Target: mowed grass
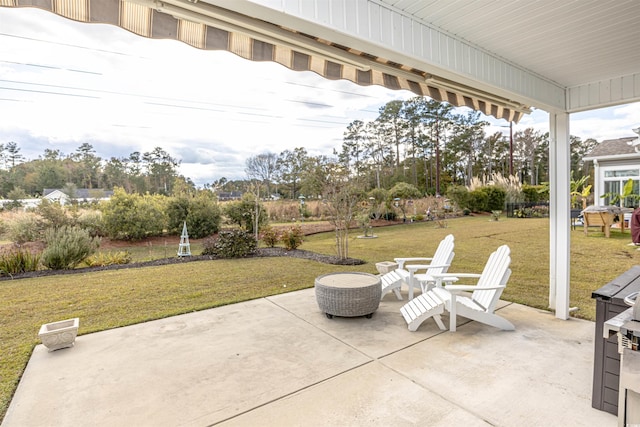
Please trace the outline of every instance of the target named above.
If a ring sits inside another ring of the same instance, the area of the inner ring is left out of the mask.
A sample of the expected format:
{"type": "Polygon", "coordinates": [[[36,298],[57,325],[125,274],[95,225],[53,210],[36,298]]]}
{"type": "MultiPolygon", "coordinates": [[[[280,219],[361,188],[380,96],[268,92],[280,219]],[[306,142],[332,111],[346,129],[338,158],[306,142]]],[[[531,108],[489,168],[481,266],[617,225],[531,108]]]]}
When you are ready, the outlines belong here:
{"type": "MultiPolygon", "coordinates": [[[[80,317],[80,335],[305,288],[312,287],[316,276],[334,271],[360,271],[376,273],[375,262],[403,256],[430,256],[444,235],[454,233],[456,256],[449,271],[480,272],[490,253],[502,244],[508,244],[512,251],[512,275],[502,299],[544,309],[548,309],[549,287],[549,221],[545,219],[502,219],[498,222],[490,221],[488,216],[449,219],[447,228],[438,228],[434,222],[408,224],[374,229],[376,239],[358,239],[359,230],[353,230],[349,241],[351,257],[366,260],[366,264],[358,266],[338,266],[291,258],[259,258],[189,262],[172,265],[4,281],[0,282],[0,417],[4,415],[34,346],[40,342],[36,334],[41,324],[74,317],[80,317]]],[[[591,296],[592,292],[640,261],[640,251],[628,245],[631,234],[613,230],[609,239],[594,229],[586,237],[579,227],[572,232],[571,305],[580,307],[575,316],[593,320],[595,316],[595,304],[591,296]]],[[[306,237],[301,249],[334,255],[334,233],[323,233],[306,237]]],[[[135,259],[148,259],[164,255],[165,249],[163,245],[155,248],[139,248],[135,259]]],[[[178,249],[174,244],[168,256],[173,256],[178,249]]]]}

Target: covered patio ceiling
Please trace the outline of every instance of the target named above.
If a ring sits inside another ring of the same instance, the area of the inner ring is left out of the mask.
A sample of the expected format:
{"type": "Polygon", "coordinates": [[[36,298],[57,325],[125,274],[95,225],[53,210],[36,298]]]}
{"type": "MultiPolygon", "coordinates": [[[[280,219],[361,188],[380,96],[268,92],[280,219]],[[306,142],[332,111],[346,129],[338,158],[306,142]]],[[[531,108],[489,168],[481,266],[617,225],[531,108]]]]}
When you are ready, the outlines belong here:
{"type": "Polygon", "coordinates": [[[569,95],[577,95],[585,87],[591,96],[588,101],[577,99],[568,99],[567,111],[571,112],[640,100],[640,50],[637,45],[640,40],[640,6],[635,0],[588,0],[560,2],[553,0],[539,0],[535,1],[519,0],[496,1],[490,0],[380,0],[384,3],[430,25],[482,49],[522,69],[539,76],[569,91],[569,95]]]}
{"type": "Polygon", "coordinates": [[[466,106],[496,117],[516,122],[533,107],[564,112],[574,112],[640,100],[640,50],[636,47],[640,36],[640,8],[634,0],[584,0],[577,2],[510,0],[286,0],[0,0],[0,6],[35,6],[78,21],[111,23],[145,37],[178,39],[199,48],[228,50],[248,59],[275,61],[295,70],[311,70],[331,79],[347,79],[362,85],[376,84],[395,89],[404,89],[458,106],[466,106]]]}

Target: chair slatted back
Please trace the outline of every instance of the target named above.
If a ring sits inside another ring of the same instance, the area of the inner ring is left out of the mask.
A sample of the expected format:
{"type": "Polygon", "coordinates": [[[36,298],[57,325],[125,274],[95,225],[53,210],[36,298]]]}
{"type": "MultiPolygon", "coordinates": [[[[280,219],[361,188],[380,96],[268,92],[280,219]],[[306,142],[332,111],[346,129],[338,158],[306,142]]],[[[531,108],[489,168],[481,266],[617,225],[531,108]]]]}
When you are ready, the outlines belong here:
{"type": "Polygon", "coordinates": [[[472,300],[481,306],[488,312],[493,312],[496,304],[502,293],[503,289],[489,289],[483,290],[482,287],[505,286],[511,274],[509,267],[511,261],[510,254],[510,249],[506,244],[499,247],[496,251],[491,254],[478,281],[476,290],[472,294],[472,300]]]}
{"type": "Polygon", "coordinates": [[[433,274],[446,273],[448,269],[448,265],[450,265],[455,254],[453,251],[454,247],[454,236],[450,233],[440,242],[430,263],[435,266],[427,269],[426,274],[428,276],[433,274]]]}

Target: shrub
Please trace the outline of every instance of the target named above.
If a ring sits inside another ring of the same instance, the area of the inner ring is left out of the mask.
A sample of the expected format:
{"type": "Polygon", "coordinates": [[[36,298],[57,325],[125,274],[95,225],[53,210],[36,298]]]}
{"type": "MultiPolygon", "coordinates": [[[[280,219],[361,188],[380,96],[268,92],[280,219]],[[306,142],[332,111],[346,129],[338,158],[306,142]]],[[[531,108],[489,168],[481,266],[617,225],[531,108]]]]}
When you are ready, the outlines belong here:
{"type": "Polygon", "coordinates": [[[241,258],[255,253],[257,246],[257,242],[252,234],[241,230],[229,230],[225,231],[221,231],[216,238],[207,239],[204,243],[203,255],[213,255],[222,258],[241,258]]]}
{"type": "Polygon", "coordinates": [[[189,213],[190,199],[186,196],[182,196],[178,197],[174,197],[170,198],[167,204],[166,212],[168,221],[168,225],[167,228],[169,233],[178,234],[182,231],[183,223],[186,220],[189,213]]]}
{"type": "Polygon", "coordinates": [[[56,270],[65,269],[72,269],[97,250],[99,243],[99,238],[91,238],[88,231],[77,227],[72,227],[65,226],[58,228],[51,228],[45,231],[45,241],[47,245],[41,256],[42,264],[47,268],[56,270]]]}
{"type": "Polygon", "coordinates": [[[526,185],[522,185],[522,191],[524,198],[524,202],[535,202],[545,201],[549,200],[549,187],[541,185],[528,185],[524,184],[526,185]]]}
{"type": "Polygon", "coordinates": [[[14,242],[19,244],[41,240],[41,233],[40,222],[37,215],[30,213],[24,213],[14,217],[7,225],[9,239],[14,242]]]}
{"type": "Polygon", "coordinates": [[[277,230],[269,226],[263,228],[261,235],[261,239],[265,244],[266,246],[271,248],[275,246],[281,239],[281,233],[277,230]]]}
{"type": "Polygon", "coordinates": [[[481,191],[487,194],[488,197],[486,210],[491,211],[504,209],[507,194],[505,190],[501,188],[494,186],[481,187],[481,191]]]}
{"type": "Polygon", "coordinates": [[[237,225],[251,233],[255,231],[254,227],[256,216],[256,207],[258,211],[258,230],[268,223],[268,216],[265,208],[263,204],[259,202],[256,202],[255,196],[249,193],[245,193],[243,196],[241,201],[230,202],[224,205],[223,213],[231,224],[237,225]]]}
{"type": "Polygon", "coordinates": [[[101,236],[105,236],[104,224],[101,211],[95,210],[84,210],[80,212],[80,213],[76,221],[76,225],[88,231],[92,237],[101,236]]]}
{"type": "Polygon", "coordinates": [[[422,195],[418,189],[414,186],[410,184],[403,182],[398,182],[389,190],[388,195],[388,199],[396,201],[395,205],[399,208],[402,214],[403,218],[406,218],[407,205],[409,200],[416,199],[420,198],[422,195]]]}
{"type": "Polygon", "coordinates": [[[187,218],[187,224],[190,236],[194,238],[202,238],[216,233],[220,230],[221,214],[220,209],[216,201],[212,198],[206,196],[205,192],[192,199],[191,201],[187,218]]]}
{"type": "Polygon", "coordinates": [[[218,232],[221,220],[221,213],[217,203],[213,198],[211,192],[201,192],[195,197],[190,197],[184,196],[171,198],[168,203],[167,207],[168,223],[168,230],[172,233],[181,233],[183,226],[185,220],[186,222],[190,237],[197,238],[203,238],[209,236],[218,232]]]}
{"type": "Polygon", "coordinates": [[[294,250],[298,248],[303,242],[303,234],[302,229],[298,224],[285,231],[282,235],[281,239],[284,245],[287,250],[294,250]]]}
{"type": "Polygon", "coordinates": [[[488,210],[488,206],[489,196],[484,191],[480,190],[475,190],[468,193],[468,208],[473,212],[483,212],[488,210]]]}
{"type": "Polygon", "coordinates": [[[132,259],[132,254],[128,251],[117,251],[115,252],[100,252],[87,257],[84,261],[85,264],[90,267],[102,267],[112,265],[118,265],[129,264],[132,259]]]}
{"type": "Polygon", "coordinates": [[[470,192],[466,187],[462,186],[451,186],[447,191],[446,195],[458,208],[462,209],[467,208],[471,208],[469,199],[470,197],[470,192]]]}
{"type": "Polygon", "coordinates": [[[36,213],[40,216],[41,224],[41,229],[54,228],[61,227],[67,225],[72,225],[72,219],[67,214],[64,207],[58,202],[52,202],[46,199],[42,199],[40,204],[36,209],[36,213]]]}
{"type": "Polygon", "coordinates": [[[164,196],[156,196],[132,194],[127,194],[122,188],[116,188],[110,200],[103,205],[103,211],[104,229],[108,236],[114,239],[127,240],[140,240],[146,237],[161,235],[166,225],[166,217],[164,211],[164,196]]]}
{"type": "Polygon", "coordinates": [[[0,255],[0,274],[9,276],[13,275],[37,270],[40,262],[40,253],[32,252],[17,246],[16,247],[0,255]]]}

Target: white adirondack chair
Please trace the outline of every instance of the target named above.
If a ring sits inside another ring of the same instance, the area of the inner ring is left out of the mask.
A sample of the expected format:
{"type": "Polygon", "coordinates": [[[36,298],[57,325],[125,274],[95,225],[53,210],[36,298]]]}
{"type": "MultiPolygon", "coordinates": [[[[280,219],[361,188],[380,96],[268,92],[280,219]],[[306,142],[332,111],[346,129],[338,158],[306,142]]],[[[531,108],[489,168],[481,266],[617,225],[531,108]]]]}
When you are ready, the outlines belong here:
{"type": "Polygon", "coordinates": [[[435,284],[435,279],[431,278],[435,274],[446,273],[454,257],[454,236],[450,234],[445,237],[439,244],[435,252],[433,257],[395,258],[394,261],[399,264],[397,269],[381,276],[382,288],[381,299],[389,292],[393,291],[398,299],[403,300],[400,291],[403,284],[407,284],[409,291],[409,300],[413,299],[414,288],[419,288],[424,292],[431,285],[435,284]],[[424,262],[429,260],[430,264],[412,264],[416,262],[424,262]],[[418,273],[419,270],[425,270],[425,273],[418,273]]]}
{"type": "Polygon", "coordinates": [[[450,314],[450,331],[454,332],[456,328],[456,316],[461,316],[505,330],[515,330],[514,325],[505,319],[494,313],[496,305],[504,289],[511,274],[510,266],[510,248],[504,244],[491,254],[481,274],[455,273],[442,273],[432,275],[436,282],[435,287],[410,301],[401,308],[401,312],[407,323],[410,331],[415,331],[426,320],[432,316],[441,330],[446,330],[440,316],[446,309],[450,314]],[[448,284],[452,281],[460,278],[478,278],[477,285],[468,285],[448,284]],[[468,297],[468,291],[473,293],[468,297]]]}

